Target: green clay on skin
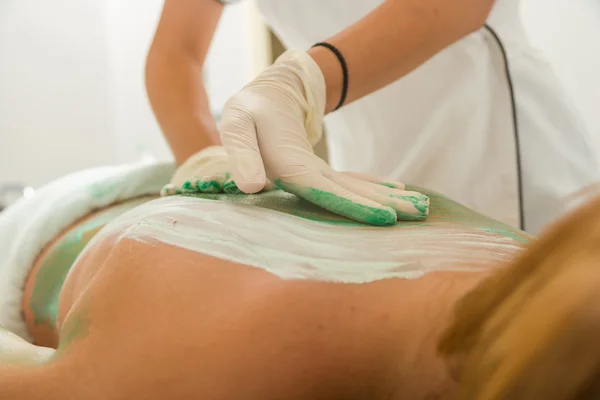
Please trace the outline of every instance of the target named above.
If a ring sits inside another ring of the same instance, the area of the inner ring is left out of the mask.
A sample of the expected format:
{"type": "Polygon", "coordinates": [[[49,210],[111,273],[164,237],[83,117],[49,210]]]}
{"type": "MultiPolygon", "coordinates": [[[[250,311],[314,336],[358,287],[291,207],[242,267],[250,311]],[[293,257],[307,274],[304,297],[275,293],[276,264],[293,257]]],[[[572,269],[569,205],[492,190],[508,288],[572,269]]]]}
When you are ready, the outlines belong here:
{"type": "MultiPolygon", "coordinates": [[[[59,296],[63,283],[71,267],[82,250],[87,244],[96,231],[125,211],[141,203],[141,201],[126,203],[119,207],[109,209],[106,214],[100,213],[82,224],[59,240],[48,254],[35,279],[32,295],[31,308],[33,312],[36,324],[44,324],[54,328],[56,322],[59,296]]],[[[401,221],[395,224],[393,229],[400,229],[418,227],[430,227],[444,225],[453,225],[472,228],[512,239],[523,244],[528,243],[532,238],[525,233],[473,211],[466,207],[438,193],[418,187],[409,188],[405,190],[413,190],[427,195],[430,200],[430,212],[426,222],[420,221],[401,221]]],[[[360,223],[327,211],[295,195],[279,190],[273,190],[254,195],[222,194],[183,193],[184,196],[248,205],[285,213],[316,222],[342,226],[361,226],[371,228],[360,223]]]]}
{"type": "Polygon", "coordinates": [[[483,231],[500,235],[506,237],[510,238],[521,244],[527,244],[531,241],[521,233],[515,230],[508,230],[504,228],[495,228],[492,227],[488,228],[481,228],[483,231]]]}
{"type": "Polygon", "coordinates": [[[411,214],[404,212],[400,211],[396,211],[398,220],[399,223],[406,222],[422,221],[428,218],[426,213],[415,214],[411,214]]]}
{"type": "Polygon", "coordinates": [[[429,213],[429,206],[426,202],[429,200],[428,196],[421,194],[420,197],[410,196],[400,196],[390,195],[390,197],[410,202],[419,213],[413,214],[408,213],[400,211],[397,211],[398,221],[422,221],[426,219],[429,213]]]}
{"type": "Polygon", "coordinates": [[[91,238],[107,222],[100,220],[93,220],[83,224],[72,231],[60,241],[46,257],[43,264],[36,275],[34,287],[31,298],[31,307],[36,325],[46,325],[51,328],[55,326],[58,310],[59,297],[62,286],[74,262],[91,238]]]}
{"type": "Polygon", "coordinates": [[[227,194],[244,194],[237,186],[235,182],[233,180],[229,180],[224,183],[223,188],[223,192],[227,194]]]}
{"type": "Polygon", "coordinates": [[[434,191],[418,187],[408,187],[407,185],[406,190],[416,191],[427,195],[430,200],[430,214],[427,221],[432,224],[446,223],[455,224],[482,230],[486,232],[493,233],[512,239],[522,244],[527,244],[532,240],[532,236],[518,229],[501,222],[495,220],[470,209],[469,208],[434,191]]]}
{"type": "Polygon", "coordinates": [[[58,347],[49,361],[54,361],[60,358],[73,345],[78,341],[87,337],[90,331],[91,322],[91,318],[89,314],[89,299],[85,293],[83,297],[78,300],[76,304],[71,310],[67,316],[60,330],[58,347]]]}
{"type": "MultiPolygon", "coordinates": [[[[426,222],[420,221],[399,221],[394,225],[394,229],[417,227],[429,227],[449,224],[483,230],[516,240],[520,243],[527,243],[532,239],[529,235],[506,224],[494,220],[476,212],[434,191],[418,187],[407,187],[406,190],[416,191],[427,196],[430,201],[430,211],[426,222]]],[[[317,222],[335,225],[366,226],[360,223],[338,215],[328,212],[313,204],[292,194],[279,190],[275,190],[253,195],[238,195],[216,194],[212,195],[200,194],[186,194],[184,195],[200,198],[254,206],[281,212],[317,222]]]]}
{"type": "Polygon", "coordinates": [[[104,211],[85,221],[58,240],[47,254],[35,277],[31,298],[30,308],[36,325],[45,325],[52,329],[56,326],[60,293],[65,280],[72,266],[81,252],[97,232],[105,225],[123,213],[148,200],[146,199],[139,199],[118,205],[104,211]]]}
{"type": "Polygon", "coordinates": [[[83,304],[77,304],[75,307],[70,313],[60,331],[60,340],[58,348],[58,351],[61,351],[73,344],[76,341],[84,338],[88,335],[91,322],[89,315],[88,308],[89,307],[84,300],[83,304]]]}
{"type": "Polygon", "coordinates": [[[396,224],[396,214],[390,210],[386,209],[379,209],[370,207],[352,202],[352,201],[318,189],[301,187],[292,184],[286,183],[278,179],[274,183],[286,192],[293,193],[333,213],[344,216],[353,220],[366,223],[377,226],[391,226],[396,224]]]}
{"type": "MultiPolygon", "coordinates": [[[[67,274],[81,251],[99,229],[122,213],[145,201],[123,203],[121,210],[117,206],[95,215],[59,240],[48,254],[35,279],[32,295],[32,308],[36,323],[45,324],[52,327],[56,326],[59,294],[67,274]]],[[[431,203],[430,213],[426,222],[418,221],[394,221],[392,229],[419,228],[445,226],[458,226],[490,233],[524,243],[529,242],[530,236],[523,232],[473,211],[433,191],[420,188],[410,188],[405,188],[428,195],[431,203]]],[[[316,222],[339,226],[359,226],[365,229],[377,229],[329,212],[295,195],[279,190],[274,190],[254,195],[225,194],[221,193],[205,194],[196,192],[183,194],[184,196],[259,207],[296,216],[316,222]]],[[[81,315],[75,313],[66,320],[61,335],[60,349],[65,348],[75,341],[85,336],[89,329],[89,314],[80,309],[81,315]]],[[[417,198],[409,196],[406,200],[412,199],[418,202],[417,198]]]]}
{"type": "Polygon", "coordinates": [[[329,212],[307,201],[292,194],[291,194],[278,189],[252,195],[243,195],[186,193],[181,195],[188,197],[195,197],[203,199],[222,201],[237,204],[243,204],[262,208],[297,216],[305,219],[337,225],[364,226],[363,224],[329,212]]]}

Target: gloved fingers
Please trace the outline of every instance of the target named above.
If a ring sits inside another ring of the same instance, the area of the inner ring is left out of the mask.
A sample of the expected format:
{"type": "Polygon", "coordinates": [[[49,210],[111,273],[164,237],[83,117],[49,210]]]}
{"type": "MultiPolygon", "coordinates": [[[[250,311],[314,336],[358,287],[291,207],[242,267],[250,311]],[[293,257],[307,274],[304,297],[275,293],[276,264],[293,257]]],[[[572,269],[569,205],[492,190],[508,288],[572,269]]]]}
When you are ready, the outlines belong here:
{"type": "Polygon", "coordinates": [[[212,146],[205,148],[189,157],[183,164],[178,167],[171,178],[170,183],[180,188],[189,178],[212,174],[214,172],[226,171],[228,167],[227,162],[227,155],[225,149],[221,146],[212,146]]]}
{"type": "Polygon", "coordinates": [[[227,194],[245,194],[238,187],[233,178],[230,177],[224,182],[223,187],[223,192],[227,194]]]}
{"type": "MultiPolygon", "coordinates": [[[[234,180],[231,177],[227,179],[223,185],[223,192],[229,194],[244,194],[237,186],[234,180]]],[[[275,187],[272,182],[268,179],[267,180],[264,189],[260,192],[268,192],[274,189],[275,187]]]]}
{"type": "MultiPolygon", "coordinates": [[[[244,194],[237,186],[237,185],[234,180],[230,177],[224,182],[223,187],[223,192],[227,194],[244,194]]],[[[274,189],[274,185],[271,181],[267,179],[265,185],[264,189],[260,192],[263,192],[270,191],[274,189]]]]}
{"type": "Polygon", "coordinates": [[[390,207],[385,206],[350,191],[318,173],[310,173],[300,176],[294,176],[292,180],[284,181],[278,178],[275,182],[276,185],[285,191],[296,195],[314,204],[331,212],[362,223],[380,226],[387,226],[394,225],[397,219],[396,212],[390,207]]]}
{"type": "MultiPolygon", "coordinates": [[[[185,181],[183,185],[179,187],[174,184],[166,184],[161,190],[160,195],[163,197],[181,194],[184,193],[200,193],[213,194],[217,193],[236,194],[244,194],[237,186],[235,182],[228,173],[215,175],[202,178],[197,178],[185,181]]],[[[267,180],[265,187],[263,191],[273,190],[274,186],[271,181],[267,180]]]]}
{"type": "Polygon", "coordinates": [[[216,173],[209,175],[201,177],[202,178],[196,177],[185,181],[181,187],[182,192],[193,193],[208,193],[206,194],[221,193],[223,190],[223,186],[225,182],[228,178],[230,174],[224,173],[216,173]]]}
{"type": "Polygon", "coordinates": [[[175,185],[170,183],[165,185],[161,188],[160,195],[161,197],[165,197],[180,194],[181,190],[175,185]]]}
{"type": "Polygon", "coordinates": [[[229,158],[229,170],[239,189],[245,193],[255,193],[259,192],[264,188],[266,181],[266,176],[265,169],[258,144],[255,121],[248,111],[242,108],[234,101],[230,101],[225,107],[222,117],[220,128],[220,134],[222,143],[226,150],[229,158]]]}
{"type": "Polygon", "coordinates": [[[396,212],[399,221],[417,221],[426,219],[429,212],[429,200],[428,196],[412,191],[401,190],[387,187],[374,183],[358,179],[345,175],[333,173],[330,179],[350,191],[385,206],[393,208],[396,212]]]}
{"type": "Polygon", "coordinates": [[[388,187],[402,190],[406,188],[404,183],[387,180],[373,175],[355,172],[348,171],[338,172],[349,177],[354,178],[361,180],[370,182],[388,187]]]}
{"type": "Polygon", "coordinates": [[[271,191],[275,189],[276,189],[276,187],[271,180],[267,179],[266,181],[265,188],[264,187],[263,191],[271,191]]]}
{"type": "Polygon", "coordinates": [[[243,193],[238,189],[236,184],[231,178],[227,179],[223,177],[206,177],[208,178],[188,180],[180,187],[173,184],[167,184],[162,188],[160,193],[162,197],[170,196],[185,193],[197,193],[214,194],[219,193],[238,194],[243,193]]]}

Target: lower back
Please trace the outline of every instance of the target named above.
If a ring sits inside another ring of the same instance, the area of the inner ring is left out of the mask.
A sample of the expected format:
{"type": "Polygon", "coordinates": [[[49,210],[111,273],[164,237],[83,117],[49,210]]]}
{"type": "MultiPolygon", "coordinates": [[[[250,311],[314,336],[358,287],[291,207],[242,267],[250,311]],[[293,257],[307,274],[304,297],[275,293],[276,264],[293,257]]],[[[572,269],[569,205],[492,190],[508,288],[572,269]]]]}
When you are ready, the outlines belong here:
{"type": "Polygon", "coordinates": [[[149,383],[159,377],[179,388],[163,395],[186,397],[193,393],[210,395],[223,394],[224,398],[292,398],[310,389],[310,398],[353,398],[352,393],[371,398],[382,397],[401,388],[394,398],[413,399],[431,390],[445,393],[451,386],[444,366],[435,353],[435,343],[446,322],[452,304],[480,279],[480,275],[455,272],[433,273],[416,280],[386,279],[360,284],[336,283],[307,279],[283,279],[264,270],[216,258],[159,242],[147,242],[111,236],[95,243],[96,249],[76,267],[84,278],[86,268],[96,268],[93,278],[87,281],[71,274],[63,290],[77,294],[61,303],[61,342],[58,350],[74,367],[88,363],[107,366],[92,371],[80,366],[82,383],[87,380],[120,386],[114,389],[139,397],[141,388],[151,388],[155,396],[165,390],[149,383]],[[66,333],[79,317],[88,326],[78,326],[76,335],[66,333]],[[120,371],[128,376],[127,382],[114,378],[120,371]]]}

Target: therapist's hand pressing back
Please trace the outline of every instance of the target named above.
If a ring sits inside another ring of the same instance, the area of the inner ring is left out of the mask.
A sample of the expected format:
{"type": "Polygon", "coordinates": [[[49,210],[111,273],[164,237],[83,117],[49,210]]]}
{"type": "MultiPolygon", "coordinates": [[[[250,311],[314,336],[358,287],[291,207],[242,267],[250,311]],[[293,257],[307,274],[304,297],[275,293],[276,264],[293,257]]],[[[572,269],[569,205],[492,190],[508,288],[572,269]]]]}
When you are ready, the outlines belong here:
{"type": "Polygon", "coordinates": [[[377,178],[360,174],[342,173],[335,171],[325,162],[315,155],[312,147],[321,139],[326,105],[326,94],[325,79],[318,65],[307,52],[290,50],[285,53],[271,66],[229,100],[225,106],[220,127],[221,142],[228,152],[231,174],[239,189],[246,193],[256,193],[262,190],[269,178],[282,189],[332,212],[360,222],[380,226],[393,225],[399,220],[423,220],[429,214],[429,197],[416,192],[404,190],[404,184],[387,183],[377,178]]]}
{"type": "MultiPolygon", "coordinates": [[[[362,222],[389,226],[399,220],[423,220],[428,212],[428,198],[417,193],[404,191],[404,185],[381,185],[378,179],[355,174],[349,176],[335,171],[314,155],[311,146],[320,138],[324,114],[378,90],[398,80],[456,41],[480,29],[485,23],[495,0],[458,0],[451,2],[444,0],[386,0],[358,20],[325,40],[330,48],[323,48],[324,43],[306,52],[288,52],[230,100],[224,112],[220,136],[229,156],[233,181],[244,193],[260,192],[268,177],[281,187],[331,211],[362,222]]],[[[159,123],[179,165],[205,148],[219,143],[216,125],[211,115],[207,94],[202,81],[202,73],[209,47],[225,3],[230,0],[165,0],[163,12],[148,56],[146,78],[149,99],[159,123]]],[[[203,184],[205,169],[201,168],[186,178],[203,184]]],[[[319,14],[319,9],[314,7],[313,12],[319,14]]]]}

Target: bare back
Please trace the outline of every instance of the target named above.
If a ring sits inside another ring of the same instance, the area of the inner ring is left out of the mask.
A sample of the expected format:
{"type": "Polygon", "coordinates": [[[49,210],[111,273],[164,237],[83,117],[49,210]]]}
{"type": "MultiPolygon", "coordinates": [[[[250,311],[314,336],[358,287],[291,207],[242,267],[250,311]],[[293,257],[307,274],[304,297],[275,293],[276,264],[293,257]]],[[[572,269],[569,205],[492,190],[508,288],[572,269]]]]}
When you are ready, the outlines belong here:
{"type": "Polygon", "coordinates": [[[113,221],[98,234],[73,266],[61,290],[57,319],[60,327],[58,351],[53,361],[56,368],[72,371],[71,389],[95,387],[118,398],[195,398],[200,394],[212,399],[243,398],[381,398],[414,399],[431,393],[448,394],[453,389],[442,363],[434,354],[433,345],[445,323],[451,305],[482,278],[482,272],[513,257],[527,236],[472,212],[436,194],[431,194],[433,214],[426,223],[409,223],[390,228],[365,227],[334,217],[279,191],[258,196],[203,199],[186,198],[160,199],[136,208],[113,221]]]}

